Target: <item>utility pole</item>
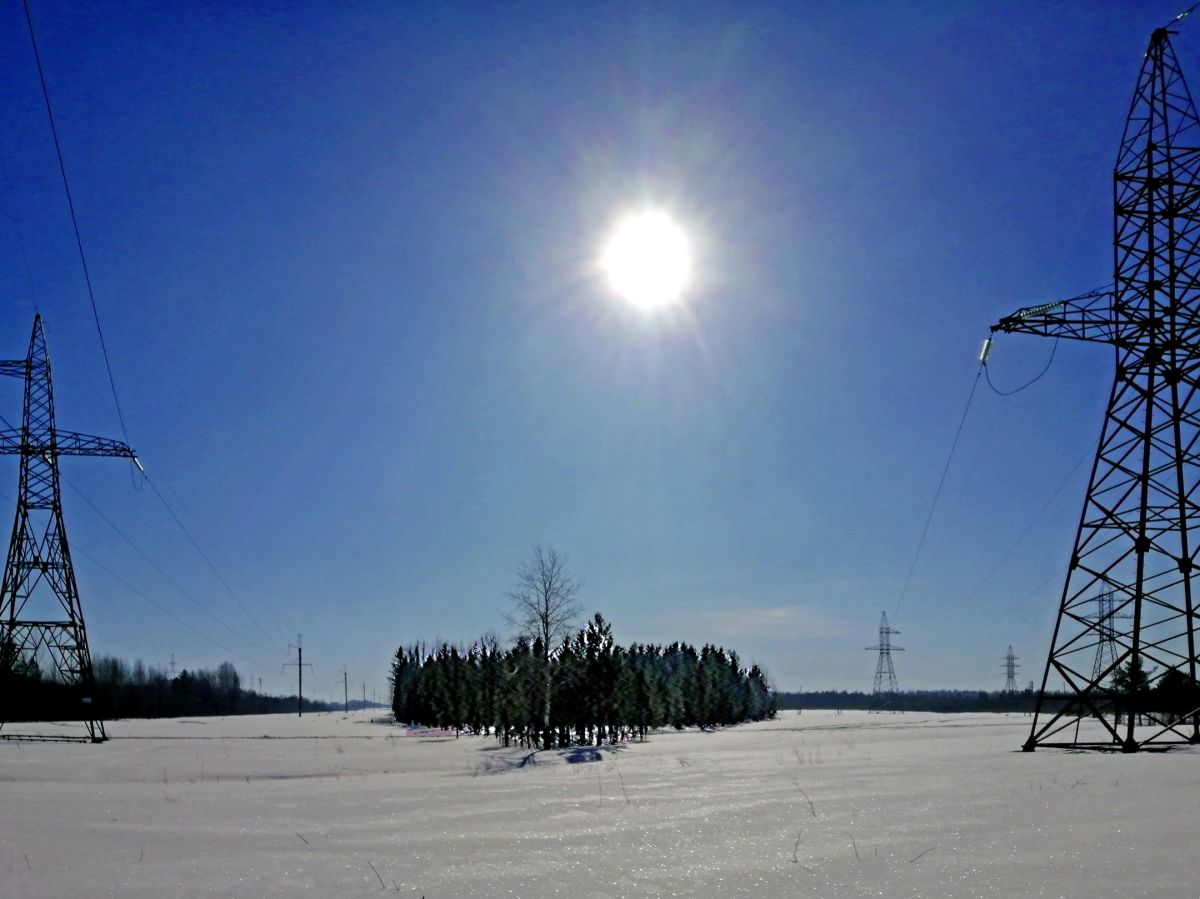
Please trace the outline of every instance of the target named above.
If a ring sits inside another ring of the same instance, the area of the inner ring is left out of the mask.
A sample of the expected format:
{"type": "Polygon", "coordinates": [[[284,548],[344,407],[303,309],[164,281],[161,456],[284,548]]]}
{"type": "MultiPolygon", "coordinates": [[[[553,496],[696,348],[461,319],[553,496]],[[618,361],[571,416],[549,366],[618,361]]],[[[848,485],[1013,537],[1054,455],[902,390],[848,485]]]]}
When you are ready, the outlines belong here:
{"type": "Polygon", "coordinates": [[[1153,31],[1141,67],[1113,172],[1113,276],[1111,285],[1070,298],[1018,309],[992,326],[992,332],[1021,333],[1110,345],[1116,362],[1108,404],[1062,592],[1060,606],[1025,752],[1044,746],[1136,750],[1173,743],[1200,744],[1200,708],[1194,706],[1166,715],[1151,732],[1135,733],[1137,714],[1117,723],[1124,697],[1114,690],[1109,676],[1118,666],[1132,672],[1159,666],[1195,684],[1200,673],[1197,546],[1200,521],[1195,489],[1200,479],[1200,370],[1200,339],[1195,328],[1200,312],[1200,248],[1195,237],[1200,226],[1200,159],[1195,150],[1200,120],[1171,45],[1169,26],[1153,31]],[[1064,695],[1050,695],[1051,676],[1064,682],[1064,695]],[[1098,592],[1104,597],[1098,616],[1090,613],[1098,592]]]}
{"type": "Polygon", "coordinates": [[[364,680],[362,685],[363,707],[364,711],[367,708],[366,695],[365,681],[364,680]]]}
{"type": "Polygon", "coordinates": [[[176,671],[176,665],[175,656],[173,652],[170,657],[170,674],[172,679],[176,678],[175,677],[176,671]]]}
{"type": "Polygon", "coordinates": [[[22,713],[14,694],[29,680],[25,675],[42,655],[52,667],[48,673],[61,681],[68,707],[61,711],[72,720],[84,722],[91,743],[106,740],[104,725],[93,703],[94,673],[63,516],[59,466],[60,456],[125,457],[141,468],[133,450],[124,442],[63,430],[56,427],[50,364],[41,315],[35,317],[26,359],[0,361],[0,375],[22,378],[25,384],[22,427],[0,430],[0,455],[19,455],[19,486],[14,524],[0,587],[0,727],[12,715],[22,713]]]}
{"type": "Polygon", "coordinates": [[[348,675],[346,666],[343,666],[343,676],[344,698],[344,712],[348,714],[349,709],[348,704],[348,675]]]}
{"type": "Polygon", "coordinates": [[[291,666],[297,667],[298,679],[298,717],[302,715],[302,671],[306,665],[312,670],[312,665],[303,662],[303,655],[301,634],[297,635],[297,644],[293,645],[289,644],[289,648],[297,650],[297,661],[282,664],[281,669],[291,666]]]}

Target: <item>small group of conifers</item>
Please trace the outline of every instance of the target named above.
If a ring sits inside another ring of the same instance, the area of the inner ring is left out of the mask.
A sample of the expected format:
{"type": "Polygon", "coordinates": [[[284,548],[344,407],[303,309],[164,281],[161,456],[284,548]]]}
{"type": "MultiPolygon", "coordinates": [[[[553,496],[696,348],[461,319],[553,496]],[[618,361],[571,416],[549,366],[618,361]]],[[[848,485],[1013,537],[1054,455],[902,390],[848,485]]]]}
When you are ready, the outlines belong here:
{"type": "Polygon", "coordinates": [[[503,650],[494,637],[484,638],[466,648],[444,643],[434,648],[419,644],[397,649],[392,666],[393,710],[399,722],[475,734],[494,734],[505,746],[515,744],[545,749],[643,738],[654,728],[714,727],[774,717],[775,699],[759,667],[743,668],[736,653],[707,644],[700,649],[678,642],[665,646],[634,644],[627,648],[614,644],[610,626],[598,612],[583,629],[548,651],[540,639],[519,638],[512,647],[503,650]]]}

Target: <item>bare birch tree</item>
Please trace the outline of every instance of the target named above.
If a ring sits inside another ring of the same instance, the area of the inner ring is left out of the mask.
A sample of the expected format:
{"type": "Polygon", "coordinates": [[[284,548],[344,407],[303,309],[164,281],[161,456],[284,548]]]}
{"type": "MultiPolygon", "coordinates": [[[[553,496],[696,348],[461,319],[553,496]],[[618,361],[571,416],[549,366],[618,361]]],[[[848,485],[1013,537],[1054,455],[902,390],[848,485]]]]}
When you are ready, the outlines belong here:
{"type": "Polygon", "coordinates": [[[563,560],[553,548],[536,545],[533,550],[532,557],[518,566],[516,587],[505,595],[514,605],[507,619],[520,635],[541,643],[541,659],[543,682],[543,743],[549,740],[552,682],[551,654],[562,640],[570,635],[572,625],[582,609],[575,599],[579,584],[567,574],[563,560]]]}

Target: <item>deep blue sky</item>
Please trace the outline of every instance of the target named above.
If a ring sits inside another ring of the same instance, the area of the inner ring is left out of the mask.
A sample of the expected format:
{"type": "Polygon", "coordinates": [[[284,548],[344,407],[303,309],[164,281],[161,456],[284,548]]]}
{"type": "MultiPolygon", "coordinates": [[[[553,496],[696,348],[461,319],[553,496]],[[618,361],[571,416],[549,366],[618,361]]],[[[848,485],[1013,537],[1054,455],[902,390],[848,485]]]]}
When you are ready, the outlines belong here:
{"type": "MultiPolygon", "coordinates": [[[[980,387],[904,604],[894,615],[990,323],[1019,306],[1078,293],[1111,280],[1111,168],[1148,33],[1178,11],[1172,3],[552,4],[46,4],[31,4],[130,441],[262,632],[205,565],[148,488],[139,491],[120,460],[65,460],[66,508],[93,651],[197,667],[229,659],[270,690],[286,689],[284,645],[302,630],[316,694],[340,693],[340,668],[383,693],[389,657],[400,642],[501,632],[517,565],[539,541],[566,555],[586,610],[603,612],[621,641],[718,641],[766,667],[780,688],[871,688],[879,611],[895,617],[901,686],[1000,688],[1008,643],[1023,657],[1022,681],[1040,676],[1112,368],[1110,349],[1063,343],[1045,379],[1005,400],[980,387]],[[613,299],[594,264],[613,217],[650,203],[672,211],[693,238],[699,276],[684,313],[648,318],[613,299]],[[82,496],[97,504],[173,581],[119,539],[82,496]],[[126,584],[185,619],[181,626],[126,584]]],[[[61,427],[120,437],[19,4],[0,13],[2,358],[23,357],[35,306],[47,320],[61,427]]],[[[1052,345],[1034,337],[1001,337],[990,363],[997,386],[1016,386],[1043,367],[1052,345]]],[[[1200,85],[1200,23],[1187,23],[1174,42],[1186,74],[1200,85]]],[[[0,464],[0,493],[10,516],[17,465],[0,464]]],[[[0,389],[0,412],[21,414],[16,382],[0,389]]]]}

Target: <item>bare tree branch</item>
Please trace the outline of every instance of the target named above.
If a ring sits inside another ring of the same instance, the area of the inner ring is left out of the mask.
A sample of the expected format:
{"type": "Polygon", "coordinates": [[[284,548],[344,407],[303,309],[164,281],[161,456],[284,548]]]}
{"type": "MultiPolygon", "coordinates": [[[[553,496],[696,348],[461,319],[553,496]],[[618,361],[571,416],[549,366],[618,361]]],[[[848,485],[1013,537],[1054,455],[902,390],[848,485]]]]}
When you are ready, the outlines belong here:
{"type": "Polygon", "coordinates": [[[517,573],[517,586],[505,594],[514,606],[507,619],[519,636],[541,640],[544,654],[547,658],[556,646],[570,634],[573,623],[581,612],[581,607],[575,598],[579,588],[577,582],[566,573],[564,561],[553,548],[536,545],[533,550],[531,559],[521,563],[517,573]]]}

